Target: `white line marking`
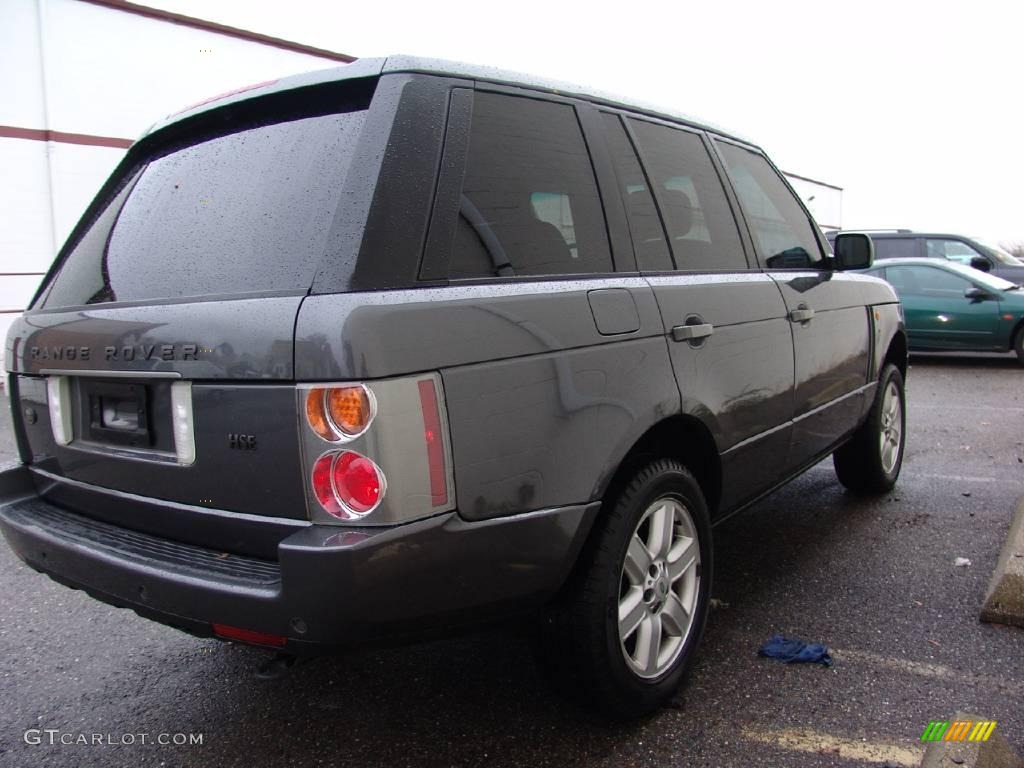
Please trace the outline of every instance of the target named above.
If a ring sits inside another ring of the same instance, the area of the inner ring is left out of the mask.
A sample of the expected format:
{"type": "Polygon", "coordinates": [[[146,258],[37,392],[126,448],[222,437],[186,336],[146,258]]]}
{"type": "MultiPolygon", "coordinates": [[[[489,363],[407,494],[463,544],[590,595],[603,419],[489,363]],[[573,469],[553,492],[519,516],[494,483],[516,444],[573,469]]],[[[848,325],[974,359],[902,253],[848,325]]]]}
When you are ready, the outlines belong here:
{"type": "Polygon", "coordinates": [[[986,483],[997,482],[999,478],[978,476],[949,475],[933,473],[910,473],[902,475],[902,479],[912,479],[916,478],[949,480],[959,482],[967,482],[986,483]]]}
{"type": "Polygon", "coordinates": [[[1024,682],[991,676],[961,672],[945,665],[888,657],[864,651],[834,649],[830,651],[835,661],[842,661],[887,669],[892,671],[975,686],[980,688],[999,690],[1007,693],[1024,695],[1024,682]]]}
{"type": "Polygon", "coordinates": [[[946,404],[934,404],[912,403],[908,407],[908,412],[918,409],[940,409],[946,411],[966,410],[1002,412],[1019,412],[1024,413],[1024,407],[993,405],[994,406],[974,405],[946,404]]]}
{"type": "MultiPolygon", "coordinates": [[[[905,468],[900,475],[900,482],[919,480],[945,480],[953,482],[976,483],[1002,483],[1018,486],[1020,481],[1011,477],[1001,478],[982,476],[951,475],[938,473],[921,473],[905,468]]],[[[829,464],[819,464],[806,471],[809,472],[834,472],[833,467],[829,464]]]]}
{"type": "Polygon", "coordinates": [[[761,730],[749,727],[743,727],[742,734],[745,738],[762,743],[774,745],[789,750],[826,755],[830,753],[840,758],[903,766],[907,768],[915,768],[920,765],[925,751],[923,746],[907,746],[889,742],[861,740],[837,737],[815,731],[791,729],[781,730],[761,730]]]}

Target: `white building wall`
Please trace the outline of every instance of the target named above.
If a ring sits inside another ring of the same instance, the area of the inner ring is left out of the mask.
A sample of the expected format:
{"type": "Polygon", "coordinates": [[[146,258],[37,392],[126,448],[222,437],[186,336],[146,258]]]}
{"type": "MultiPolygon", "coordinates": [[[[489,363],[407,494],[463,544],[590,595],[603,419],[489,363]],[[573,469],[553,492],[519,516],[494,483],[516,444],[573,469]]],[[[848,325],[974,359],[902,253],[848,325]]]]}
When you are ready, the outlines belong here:
{"type": "Polygon", "coordinates": [[[786,174],[787,178],[797,195],[802,199],[816,221],[823,230],[840,229],[842,222],[842,189],[832,185],[791,174],[786,174]]]}

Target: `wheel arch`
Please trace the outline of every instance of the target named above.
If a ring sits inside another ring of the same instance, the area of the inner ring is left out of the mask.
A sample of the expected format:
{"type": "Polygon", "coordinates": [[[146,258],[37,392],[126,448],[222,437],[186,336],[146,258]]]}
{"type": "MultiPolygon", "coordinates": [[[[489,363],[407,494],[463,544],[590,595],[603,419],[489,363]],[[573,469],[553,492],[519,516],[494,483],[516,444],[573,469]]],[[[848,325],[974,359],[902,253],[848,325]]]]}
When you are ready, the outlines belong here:
{"type": "Polygon", "coordinates": [[[904,379],[906,378],[908,365],[908,346],[906,334],[902,330],[898,330],[894,335],[883,358],[879,373],[884,366],[889,363],[896,365],[904,379]]]}
{"type": "Polygon", "coordinates": [[[634,442],[599,489],[599,497],[606,500],[612,499],[638,468],[648,461],[658,458],[675,458],[692,472],[705,497],[712,519],[717,512],[722,493],[722,473],[720,456],[712,432],[701,420],[694,416],[683,414],[665,418],[652,426],[634,442]]]}
{"type": "Polygon", "coordinates": [[[1013,326],[1009,335],[1009,341],[1008,350],[1012,352],[1014,351],[1014,346],[1018,333],[1024,332],[1024,316],[1013,326]]]}

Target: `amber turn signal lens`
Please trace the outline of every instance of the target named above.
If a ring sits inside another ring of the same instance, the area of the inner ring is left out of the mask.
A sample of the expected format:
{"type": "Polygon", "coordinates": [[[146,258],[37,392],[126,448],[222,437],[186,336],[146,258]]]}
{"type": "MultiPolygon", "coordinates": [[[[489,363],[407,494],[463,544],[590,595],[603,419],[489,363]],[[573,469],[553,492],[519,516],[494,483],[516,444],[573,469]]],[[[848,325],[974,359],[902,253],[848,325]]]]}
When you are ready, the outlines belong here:
{"type": "Polygon", "coordinates": [[[364,385],[359,386],[332,388],[327,390],[326,401],[328,416],[335,427],[347,436],[356,436],[365,431],[373,417],[373,405],[369,391],[364,385]]]}
{"type": "Polygon", "coordinates": [[[327,441],[335,442],[339,439],[329,424],[325,406],[325,389],[312,389],[307,392],[305,407],[307,422],[309,426],[318,436],[327,441]]]}
{"type": "Polygon", "coordinates": [[[376,403],[372,392],[364,385],[315,388],[309,390],[306,396],[305,406],[307,422],[312,431],[326,441],[334,443],[359,436],[367,430],[376,413],[376,403]]]}

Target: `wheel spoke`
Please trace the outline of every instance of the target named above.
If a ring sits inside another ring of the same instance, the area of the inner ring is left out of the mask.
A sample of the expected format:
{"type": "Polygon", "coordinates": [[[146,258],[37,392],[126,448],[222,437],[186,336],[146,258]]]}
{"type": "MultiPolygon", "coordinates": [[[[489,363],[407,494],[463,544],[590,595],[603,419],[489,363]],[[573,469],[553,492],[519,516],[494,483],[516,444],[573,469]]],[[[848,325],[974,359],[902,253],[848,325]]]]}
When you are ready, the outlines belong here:
{"type": "Polygon", "coordinates": [[[667,558],[671,547],[675,520],[674,511],[670,504],[664,503],[651,514],[650,519],[649,549],[653,558],[667,558]]]}
{"type": "Polygon", "coordinates": [[[643,592],[641,588],[635,587],[628,590],[619,603],[618,613],[619,619],[619,637],[623,642],[629,638],[641,623],[649,614],[646,606],[643,601],[643,592]]]}
{"type": "Polygon", "coordinates": [[[643,542],[638,535],[634,534],[630,540],[624,561],[624,570],[631,585],[636,586],[641,584],[646,573],[651,564],[651,556],[643,542]]]}
{"type": "Polygon", "coordinates": [[[678,659],[693,625],[695,608],[701,588],[699,530],[686,504],[674,495],[666,495],[651,501],[644,510],[627,542],[621,565],[616,619],[621,651],[632,673],[641,678],[653,679],[665,673],[678,659]]]}
{"type": "Polygon", "coordinates": [[[698,553],[697,541],[693,538],[683,538],[680,545],[674,548],[678,552],[672,553],[676,555],[670,558],[667,563],[669,581],[673,584],[686,573],[690,570],[696,561],[698,553]]]}
{"type": "Polygon", "coordinates": [[[661,617],[664,624],[665,631],[670,635],[681,637],[685,634],[690,622],[690,616],[689,612],[682,604],[678,596],[674,593],[670,593],[661,614],[661,617]]]}
{"type": "Polygon", "coordinates": [[[652,615],[646,617],[639,626],[636,648],[636,661],[647,674],[654,674],[658,668],[658,660],[661,646],[662,632],[661,617],[652,615]]]}

